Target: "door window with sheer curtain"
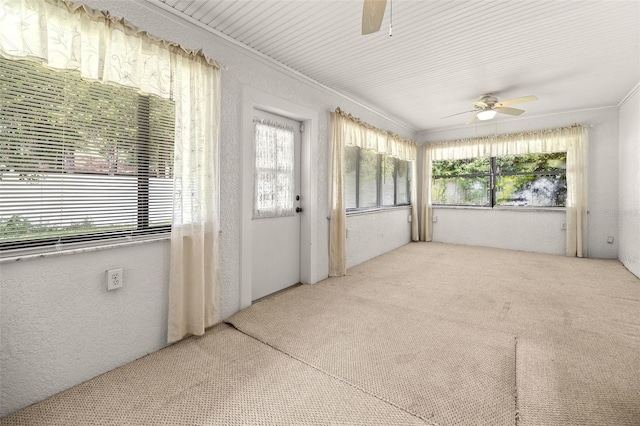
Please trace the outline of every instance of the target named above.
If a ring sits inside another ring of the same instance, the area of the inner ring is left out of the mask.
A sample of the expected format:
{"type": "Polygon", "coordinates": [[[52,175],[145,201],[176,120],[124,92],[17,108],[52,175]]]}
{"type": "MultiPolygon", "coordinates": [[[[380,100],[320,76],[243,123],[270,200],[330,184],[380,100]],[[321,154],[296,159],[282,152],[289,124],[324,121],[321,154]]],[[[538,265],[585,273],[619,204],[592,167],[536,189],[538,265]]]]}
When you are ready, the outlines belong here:
{"type": "Polygon", "coordinates": [[[276,123],[254,118],[255,141],[254,198],[253,215],[254,219],[290,216],[294,216],[294,193],[295,189],[294,172],[295,151],[294,142],[294,132],[293,128],[276,123]]]}

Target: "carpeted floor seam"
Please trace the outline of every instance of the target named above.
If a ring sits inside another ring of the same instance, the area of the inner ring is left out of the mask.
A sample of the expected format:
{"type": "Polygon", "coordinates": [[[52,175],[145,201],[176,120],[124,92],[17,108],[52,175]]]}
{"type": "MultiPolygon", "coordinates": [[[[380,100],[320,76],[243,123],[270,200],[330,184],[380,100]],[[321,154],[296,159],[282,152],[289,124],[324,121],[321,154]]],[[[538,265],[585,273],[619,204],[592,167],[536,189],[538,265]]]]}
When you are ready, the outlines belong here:
{"type": "Polygon", "coordinates": [[[333,374],[298,357],[252,335],[238,328],[233,324],[226,321],[222,321],[234,329],[243,334],[287,356],[312,368],[317,371],[343,383],[357,390],[373,397],[410,415],[423,421],[430,426],[443,426],[439,424],[426,419],[418,414],[411,411],[383,397],[369,391],[343,378],[333,374]]]}
{"type": "Polygon", "coordinates": [[[459,323],[412,308],[403,309],[398,305],[328,290],[322,286],[306,286],[266,300],[237,313],[226,320],[240,330],[351,384],[412,413],[427,421],[443,425],[477,424],[514,426],[516,413],[514,399],[515,379],[513,371],[515,353],[514,334],[502,331],[472,327],[467,323],[459,323]]]}

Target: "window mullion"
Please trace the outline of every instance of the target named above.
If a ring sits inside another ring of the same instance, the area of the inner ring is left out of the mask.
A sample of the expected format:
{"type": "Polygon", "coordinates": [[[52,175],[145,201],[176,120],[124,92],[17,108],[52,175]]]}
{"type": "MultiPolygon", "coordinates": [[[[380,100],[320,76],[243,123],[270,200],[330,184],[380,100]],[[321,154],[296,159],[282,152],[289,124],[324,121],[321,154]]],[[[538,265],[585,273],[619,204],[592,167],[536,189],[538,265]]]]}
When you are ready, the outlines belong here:
{"type": "Polygon", "coordinates": [[[398,203],[398,196],[397,192],[398,186],[398,180],[397,178],[398,174],[399,162],[398,158],[394,158],[394,171],[393,175],[394,189],[394,203],[393,201],[394,206],[399,204],[398,203]]]}
{"type": "Polygon", "coordinates": [[[412,197],[411,184],[416,185],[416,182],[413,182],[413,167],[415,167],[415,163],[407,161],[407,178],[406,182],[407,194],[407,198],[409,202],[410,205],[417,201],[413,200],[412,197]]]}
{"type": "Polygon", "coordinates": [[[140,95],[138,97],[138,108],[137,112],[138,116],[137,136],[138,142],[136,145],[137,157],[138,193],[138,204],[137,208],[138,218],[138,230],[143,230],[149,228],[149,185],[150,137],[149,97],[140,95]]]}
{"type": "Polygon", "coordinates": [[[381,202],[382,196],[381,198],[382,188],[382,164],[381,160],[383,155],[378,153],[376,156],[377,165],[376,170],[376,206],[381,207],[381,202]]]}
{"type": "Polygon", "coordinates": [[[489,189],[490,193],[489,200],[491,208],[495,207],[496,201],[496,170],[497,172],[496,166],[497,164],[496,157],[490,157],[490,166],[489,173],[490,171],[489,182],[489,189]]]}

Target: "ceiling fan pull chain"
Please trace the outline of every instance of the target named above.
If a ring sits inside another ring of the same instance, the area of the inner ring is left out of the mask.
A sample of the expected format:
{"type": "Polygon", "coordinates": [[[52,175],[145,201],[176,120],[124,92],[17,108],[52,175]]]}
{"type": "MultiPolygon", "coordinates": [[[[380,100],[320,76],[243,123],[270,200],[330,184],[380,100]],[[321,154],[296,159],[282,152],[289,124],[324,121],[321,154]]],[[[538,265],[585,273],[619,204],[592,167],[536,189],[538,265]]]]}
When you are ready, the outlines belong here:
{"type": "Polygon", "coordinates": [[[393,0],[390,0],[390,21],[389,32],[389,36],[390,38],[393,34],[392,35],[393,26],[392,22],[393,14],[393,0]]]}

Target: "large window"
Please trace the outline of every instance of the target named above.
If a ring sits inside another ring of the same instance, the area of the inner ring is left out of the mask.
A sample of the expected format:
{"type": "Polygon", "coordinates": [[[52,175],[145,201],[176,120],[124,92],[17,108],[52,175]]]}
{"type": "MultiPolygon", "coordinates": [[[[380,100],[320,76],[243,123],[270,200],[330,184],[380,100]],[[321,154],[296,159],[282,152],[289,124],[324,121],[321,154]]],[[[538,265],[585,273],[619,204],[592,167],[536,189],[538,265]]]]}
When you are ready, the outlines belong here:
{"type": "Polygon", "coordinates": [[[564,207],[566,202],[566,152],[534,154],[455,160],[433,161],[432,200],[434,205],[499,206],[548,207],[564,207]]]}
{"type": "Polygon", "coordinates": [[[0,247],[7,248],[43,245],[61,241],[79,241],[169,231],[172,217],[173,177],[174,105],[172,101],[141,95],[134,89],[86,81],[69,71],[52,71],[37,63],[0,58],[0,247]]]}
{"type": "Polygon", "coordinates": [[[411,162],[356,147],[348,146],[345,153],[345,198],[347,210],[363,209],[392,206],[410,205],[410,190],[411,162]]]}

